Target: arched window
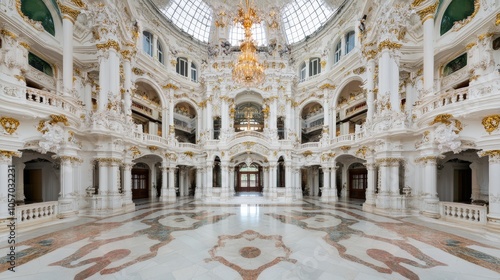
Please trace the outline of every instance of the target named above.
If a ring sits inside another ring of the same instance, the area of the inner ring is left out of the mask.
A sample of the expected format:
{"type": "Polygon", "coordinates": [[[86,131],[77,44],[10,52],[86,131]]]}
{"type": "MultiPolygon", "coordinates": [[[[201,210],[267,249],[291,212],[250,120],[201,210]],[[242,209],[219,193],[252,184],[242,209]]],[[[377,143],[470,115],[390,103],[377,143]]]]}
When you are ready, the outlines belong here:
{"type": "Polygon", "coordinates": [[[300,80],[301,82],[305,80],[306,78],[306,64],[307,63],[303,62],[300,67],[300,80]]]}
{"type": "Polygon", "coordinates": [[[46,74],[46,75],[53,76],[53,70],[50,64],[44,60],[30,52],[28,54],[28,61],[29,65],[42,72],[46,74]]]}
{"type": "Polygon", "coordinates": [[[334,63],[336,63],[340,60],[341,56],[341,41],[340,41],[336,44],[335,48],[334,59],[334,63]]]}
{"type": "Polygon", "coordinates": [[[49,33],[54,36],[55,32],[54,22],[51,14],[49,10],[42,0],[21,0],[21,12],[27,17],[32,20],[41,22],[42,27],[49,33]]]}
{"type": "Polygon", "coordinates": [[[320,74],[321,70],[320,62],[320,58],[311,58],[309,62],[309,76],[314,76],[320,74]]]}
{"type": "Polygon", "coordinates": [[[185,77],[189,76],[188,75],[188,62],[186,58],[180,57],[178,59],[177,57],[176,72],[179,74],[185,77]]]}
{"type": "Polygon", "coordinates": [[[196,66],[192,61],[191,63],[191,81],[195,82],[199,81],[197,79],[197,70],[196,66]]]}
{"type": "Polygon", "coordinates": [[[350,32],[346,34],[345,39],[346,44],[345,49],[345,54],[347,54],[354,49],[355,45],[355,33],[354,31],[350,31],[350,32]]]}
{"type": "Polygon", "coordinates": [[[164,64],[164,55],[163,48],[160,42],[161,41],[157,41],[157,51],[158,61],[163,64],[164,64]]]}
{"type": "Polygon", "coordinates": [[[447,64],[446,65],[443,70],[443,76],[447,76],[461,69],[467,65],[467,53],[465,53],[463,54],[451,61],[447,64]]]}
{"type": "Polygon", "coordinates": [[[440,33],[442,35],[449,31],[454,26],[455,22],[457,22],[465,19],[472,15],[475,11],[474,0],[453,0],[446,9],[441,20],[440,33]]]}
{"type": "Polygon", "coordinates": [[[146,31],[144,31],[143,34],[143,48],[144,52],[151,56],[153,56],[153,35],[150,33],[146,31]]]}

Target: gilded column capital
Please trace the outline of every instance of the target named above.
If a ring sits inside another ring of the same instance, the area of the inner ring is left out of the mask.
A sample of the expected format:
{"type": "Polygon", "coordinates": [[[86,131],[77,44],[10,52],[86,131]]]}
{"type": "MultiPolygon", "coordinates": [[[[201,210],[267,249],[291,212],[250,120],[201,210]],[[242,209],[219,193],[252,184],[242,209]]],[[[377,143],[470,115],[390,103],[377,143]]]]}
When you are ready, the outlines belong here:
{"type": "Polygon", "coordinates": [[[81,12],[82,11],[73,8],[69,6],[59,3],[59,7],[64,18],[68,19],[73,23],[75,22],[78,16],[81,12]]]}
{"type": "Polygon", "coordinates": [[[392,50],[396,50],[401,48],[402,46],[402,44],[395,42],[393,42],[388,39],[385,40],[379,43],[378,48],[378,52],[381,52],[385,49],[392,50]]]}
{"type": "Polygon", "coordinates": [[[0,150],[0,162],[5,162],[10,164],[12,159],[12,157],[21,157],[21,152],[15,151],[0,150]]]}
{"type": "Polygon", "coordinates": [[[376,163],[382,166],[387,166],[385,167],[394,166],[399,166],[399,162],[403,159],[399,158],[394,158],[390,157],[388,158],[381,158],[376,160],[376,163]]]}
{"type": "Polygon", "coordinates": [[[426,157],[422,157],[415,159],[416,164],[417,163],[430,164],[436,164],[439,157],[440,156],[424,156],[426,157]]]}
{"type": "Polygon", "coordinates": [[[478,155],[481,157],[488,156],[489,158],[489,162],[492,163],[500,163],[500,150],[489,150],[487,151],[482,151],[478,152],[478,155]]]}
{"type": "Polygon", "coordinates": [[[110,48],[117,50],[115,51],[119,51],[120,49],[119,43],[116,41],[112,40],[108,40],[108,41],[104,43],[96,44],[96,48],[99,50],[105,50],[112,49],[110,48]]]}
{"type": "Polygon", "coordinates": [[[61,163],[66,164],[76,164],[81,163],[84,161],[80,158],[75,156],[59,156],[61,163]]]}
{"type": "MultiPolygon", "coordinates": [[[[423,23],[429,19],[433,19],[436,11],[439,4],[439,1],[436,1],[435,3],[422,9],[418,10],[417,9],[417,14],[418,14],[422,22],[423,23]]],[[[417,2],[416,0],[414,3],[417,2]]]]}

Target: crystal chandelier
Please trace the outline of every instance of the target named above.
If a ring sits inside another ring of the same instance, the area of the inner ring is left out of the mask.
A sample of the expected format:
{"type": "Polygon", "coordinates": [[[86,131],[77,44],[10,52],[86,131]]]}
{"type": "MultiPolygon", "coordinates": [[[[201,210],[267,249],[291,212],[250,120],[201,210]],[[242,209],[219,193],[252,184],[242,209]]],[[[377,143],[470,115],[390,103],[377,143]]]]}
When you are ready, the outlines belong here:
{"type": "Polygon", "coordinates": [[[235,23],[239,23],[243,26],[245,33],[245,37],[240,46],[241,53],[238,58],[234,66],[232,73],[233,80],[243,85],[250,86],[260,84],[264,79],[264,66],[259,62],[255,43],[252,37],[251,28],[254,23],[260,23],[260,18],[257,14],[254,8],[250,7],[249,0],[246,0],[246,7],[240,7],[237,15],[234,19],[235,23]]]}

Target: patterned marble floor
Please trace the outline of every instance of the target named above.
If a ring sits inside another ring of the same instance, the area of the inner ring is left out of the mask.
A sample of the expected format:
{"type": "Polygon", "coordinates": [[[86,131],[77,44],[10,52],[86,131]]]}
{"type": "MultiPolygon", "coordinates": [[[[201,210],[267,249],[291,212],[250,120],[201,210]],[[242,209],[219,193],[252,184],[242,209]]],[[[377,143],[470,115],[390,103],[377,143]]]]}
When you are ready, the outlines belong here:
{"type": "Polygon", "coordinates": [[[500,279],[500,234],[470,230],[420,218],[398,218],[369,214],[361,211],[359,203],[324,204],[310,198],[291,204],[274,204],[257,197],[248,197],[245,204],[241,198],[237,200],[240,204],[205,204],[188,199],[170,205],[145,201],[138,202],[136,212],[105,218],[80,218],[39,229],[17,233],[17,272],[7,271],[7,240],[0,236],[0,255],[1,279],[500,279]]]}

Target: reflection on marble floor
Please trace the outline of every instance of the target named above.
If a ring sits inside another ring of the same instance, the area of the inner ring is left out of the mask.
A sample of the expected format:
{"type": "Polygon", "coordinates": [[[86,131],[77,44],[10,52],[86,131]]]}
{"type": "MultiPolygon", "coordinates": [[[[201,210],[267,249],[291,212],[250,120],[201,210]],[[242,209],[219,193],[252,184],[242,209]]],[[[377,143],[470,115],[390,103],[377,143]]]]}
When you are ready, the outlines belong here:
{"type": "MultiPolygon", "coordinates": [[[[249,196],[247,204],[210,205],[186,199],[174,204],[141,202],[134,213],[123,214],[91,221],[68,228],[55,225],[51,227],[51,233],[36,235],[36,231],[18,233],[19,240],[24,235],[34,236],[17,244],[17,266],[15,274],[6,270],[9,266],[6,257],[0,258],[1,279],[13,278],[18,279],[500,279],[500,243],[472,234],[463,234],[465,229],[457,229],[454,235],[432,227],[422,226],[416,218],[406,219],[381,216],[362,212],[358,205],[346,203],[323,204],[316,200],[305,199],[302,203],[287,204],[275,204],[271,202],[255,205],[249,196]]],[[[7,251],[6,241],[2,240],[0,252],[5,257],[7,251]]]]}

